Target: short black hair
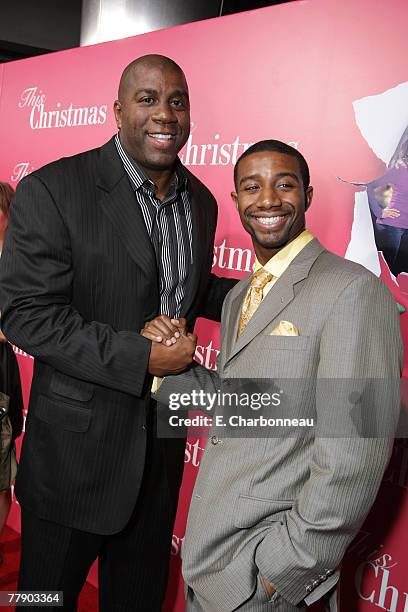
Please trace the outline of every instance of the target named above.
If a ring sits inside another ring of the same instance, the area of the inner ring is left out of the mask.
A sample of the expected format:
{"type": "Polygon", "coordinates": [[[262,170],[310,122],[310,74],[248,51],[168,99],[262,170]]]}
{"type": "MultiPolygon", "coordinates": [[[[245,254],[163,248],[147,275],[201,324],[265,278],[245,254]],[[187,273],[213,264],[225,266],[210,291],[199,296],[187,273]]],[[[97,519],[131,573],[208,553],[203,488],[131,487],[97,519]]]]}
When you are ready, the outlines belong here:
{"type": "Polygon", "coordinates": [[[243,158],[255,153],[268,151],[282,153],[296,158],[298,162],[305,191],[309,187],[310,181],[310,176],[308,164],[302,154],[295,148],[281,141],[269,139],[257,142],[244,151],[238,159],[234,168],[234,182],[235,188],[237,191],[238,167],[243,158]]]}

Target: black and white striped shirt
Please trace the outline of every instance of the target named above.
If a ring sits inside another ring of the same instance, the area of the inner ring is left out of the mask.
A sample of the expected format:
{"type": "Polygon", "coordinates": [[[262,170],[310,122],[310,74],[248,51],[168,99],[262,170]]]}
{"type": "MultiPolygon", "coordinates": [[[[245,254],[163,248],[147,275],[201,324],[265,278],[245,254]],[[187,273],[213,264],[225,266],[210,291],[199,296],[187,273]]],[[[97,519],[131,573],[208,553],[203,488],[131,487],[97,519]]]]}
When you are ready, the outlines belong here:
{"type": "Polygon", "coordinates": [[[180,316],[187,278],[193,262],[192,245],[192,230],[191,197],[189,190],[188,179],[181,162],[176,163],[176,169],[173,180],[163,201],[159,200],[155,195],[155,185],[143,172],[137,164],[124,149],[117,134],[115,138],[116,147],[136,196],[136,200],[141,209],[142,215],[156,255],[159,282],[160,300],[160,313],[173,317],[180,316]]]}

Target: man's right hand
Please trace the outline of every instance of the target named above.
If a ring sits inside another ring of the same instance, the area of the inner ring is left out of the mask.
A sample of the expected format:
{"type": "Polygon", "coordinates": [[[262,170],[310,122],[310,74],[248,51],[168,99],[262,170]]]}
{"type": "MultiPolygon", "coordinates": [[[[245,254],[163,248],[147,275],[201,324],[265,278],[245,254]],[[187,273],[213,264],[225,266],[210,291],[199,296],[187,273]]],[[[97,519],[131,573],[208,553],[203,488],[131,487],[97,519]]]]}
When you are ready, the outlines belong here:
{"type": "Polygon", "coordinates": [[[161,377],[178,374],[185,370],[189,366],[193,359],[197,338],[194,334],[189,333],[186,335],[181,335],[178,339],[176,343],[170,346],[166,346],[157,342],[152,342],[148,368],[149,373],[155,376],[161,377]]]}
{"type": "Polygon", "coordinates": [[[0,328],[0,342],[5,343],[7,342],[7,340],[3,333],[2,332],[0,328]]]}

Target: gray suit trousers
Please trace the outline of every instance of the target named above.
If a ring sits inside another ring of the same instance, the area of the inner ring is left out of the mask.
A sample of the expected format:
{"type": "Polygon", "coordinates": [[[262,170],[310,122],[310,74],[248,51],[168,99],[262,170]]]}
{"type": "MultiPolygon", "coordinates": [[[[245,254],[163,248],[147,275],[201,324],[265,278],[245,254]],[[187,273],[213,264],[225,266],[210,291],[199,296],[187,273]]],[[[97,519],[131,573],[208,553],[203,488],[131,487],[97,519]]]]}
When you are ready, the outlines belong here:
{"type": "MultiPolygon", "coordinates": [[[[238,612],[299,612],[307,610],[307,606],[294,606],[281,597],[278,593],[274,594],[269,601],[258,574],[256,589],[250,599],[246,601],[235,610],[238,612]]],[[[340,608],[338,605],[338,589],[334,588],[324,597],[325,603],[325,612],[340,612],[340,608]]],[[[186,612],[207,612],[200,604],[194,594],[194,592],[189,586],[187,590],[186,612]]]]}

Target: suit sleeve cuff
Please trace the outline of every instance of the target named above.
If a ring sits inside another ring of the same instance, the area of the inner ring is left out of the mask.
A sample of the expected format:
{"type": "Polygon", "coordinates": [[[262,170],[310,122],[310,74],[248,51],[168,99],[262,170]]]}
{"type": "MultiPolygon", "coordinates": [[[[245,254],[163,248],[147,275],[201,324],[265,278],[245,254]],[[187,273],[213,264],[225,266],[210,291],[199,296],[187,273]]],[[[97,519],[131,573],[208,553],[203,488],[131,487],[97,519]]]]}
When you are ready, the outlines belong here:
{"type": "Polygon", "coordinates": [[[134,332],[120,331],[118,333],[123,349],[119,354],[123,354],[122,363],[117,364],[116,372],[120,372],[120,386],[116,386],[120,390],[140,397],[149,389],[145,387],[148,379],[148,367],[152,342],[148,339],[134,332]]]}
{"type": "Polygon", "coordinates": [[[312,594],[319,586],[324,584],[316,600],[332,587],[339,577],[334,569],[320,566],[305,548],[297,554],[289,538],[286,542],[284,535],[287,526],[277,523],[271,527],[264,539],[258,545],[255,556],[255,563],[261,574],[267,578],[285,600],[295,606],[312,594]]]}

